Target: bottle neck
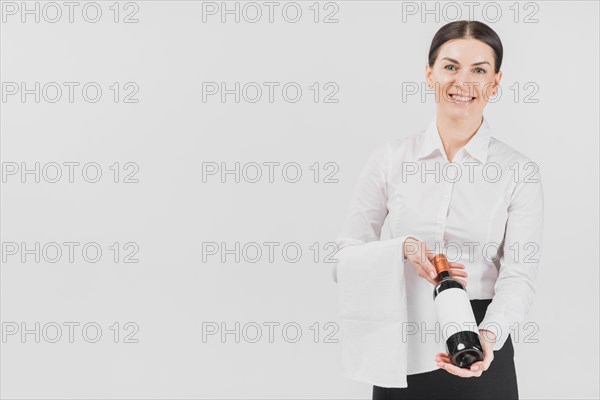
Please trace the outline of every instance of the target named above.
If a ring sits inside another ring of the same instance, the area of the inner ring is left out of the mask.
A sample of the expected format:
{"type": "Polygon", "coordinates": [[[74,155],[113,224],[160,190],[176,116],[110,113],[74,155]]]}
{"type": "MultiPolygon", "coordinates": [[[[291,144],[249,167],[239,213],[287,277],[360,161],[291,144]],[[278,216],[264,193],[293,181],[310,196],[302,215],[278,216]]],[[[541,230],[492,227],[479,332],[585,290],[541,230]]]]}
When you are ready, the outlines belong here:
{"type": "Polygon", "coordinates": [[[451,275],[450,275],[449,271],[446,270],[441,272],[438,275],[440,281],[448,279],[452,279],[451,275]]]}

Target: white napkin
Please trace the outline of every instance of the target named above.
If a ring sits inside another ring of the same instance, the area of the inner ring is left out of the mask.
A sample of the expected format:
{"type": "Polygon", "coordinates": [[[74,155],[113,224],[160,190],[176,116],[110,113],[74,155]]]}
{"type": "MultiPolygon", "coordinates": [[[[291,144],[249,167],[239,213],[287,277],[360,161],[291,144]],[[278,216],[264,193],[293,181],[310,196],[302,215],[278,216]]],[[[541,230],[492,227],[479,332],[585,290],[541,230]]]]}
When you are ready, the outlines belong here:
{"type": "Polygon", "coordinates": [[[406,377],[407,373],[408,347],[407,341],[403,339],[403,330],[408,319],[402,246],[405,237],[391,239],[347,246],[339,250],[336,255],[338,262],[333,272],[333,277],[339,287],[340,313],[343,377],[383,387],[408,387],[406,377]]]}

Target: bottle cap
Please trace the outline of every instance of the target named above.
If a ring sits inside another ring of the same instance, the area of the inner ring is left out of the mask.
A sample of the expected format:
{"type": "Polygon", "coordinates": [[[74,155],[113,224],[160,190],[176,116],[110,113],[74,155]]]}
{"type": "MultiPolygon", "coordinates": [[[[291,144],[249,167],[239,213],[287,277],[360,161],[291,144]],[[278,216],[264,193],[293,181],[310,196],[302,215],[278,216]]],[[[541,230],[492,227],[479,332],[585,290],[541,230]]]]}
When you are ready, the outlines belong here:
{"type": "Polygon", "coordinates": [[[443,271],[449,271],[450,267],[447,260],[446,256],[443,254],[438,254],[434,256],[433,263],[435,267],[438,274],[439,274],[443,271]]]}

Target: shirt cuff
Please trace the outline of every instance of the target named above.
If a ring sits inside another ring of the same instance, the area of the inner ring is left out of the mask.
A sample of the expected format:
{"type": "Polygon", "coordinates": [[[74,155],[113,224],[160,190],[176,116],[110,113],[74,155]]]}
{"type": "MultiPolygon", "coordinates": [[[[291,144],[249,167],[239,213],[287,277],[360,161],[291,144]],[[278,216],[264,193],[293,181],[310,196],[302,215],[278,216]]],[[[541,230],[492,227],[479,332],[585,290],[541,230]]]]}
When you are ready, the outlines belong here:
{"type": "MultiPolygon", "coordinates": [[[[510,330],[509,322],[503,314],[495,312],[487,313],[481,323],[479,324],[478,329],[484,329],[492,331],[496,334],[496,341],[493,347],[493,351],[497,351],[501,349],[509,336],[510,330]]],[[[484,333],[484,337],[481,337],[481,340],[486,340],[484,333]]]]}
{"type": "MultiPolygon", "coordinates": [[[[404,243],[407,238],[411,237],[422,242],[424,242],[422,239],[417,236],[413,235],[404,235],[406,236],[402,236],[400,242],[401,242],[402,250],[402,257],[403,263],[406,263],[407,259],[406,255],[404,251],[404,243]]],[[[408,249],[408,255],[410,255],[421,251],[417,248],[413,248],[415,249],[410,248],[412,249],[408,249]]]]}

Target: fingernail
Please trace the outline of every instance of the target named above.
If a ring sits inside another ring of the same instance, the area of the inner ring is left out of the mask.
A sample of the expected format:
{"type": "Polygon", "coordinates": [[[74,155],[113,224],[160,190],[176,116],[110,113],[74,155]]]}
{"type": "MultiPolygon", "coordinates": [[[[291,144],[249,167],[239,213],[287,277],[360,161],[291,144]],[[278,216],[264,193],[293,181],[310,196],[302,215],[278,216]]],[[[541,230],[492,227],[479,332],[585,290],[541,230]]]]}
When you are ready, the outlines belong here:
{"type": "Polygon", "coordinates": [[[476,371],[480,369],[479,368],[478,366],[472,366],[471,369],[472,371],[476,371]]]}
{"type": "Polygon", "coordinates": [[[433,279],[434,278],[436,277],[436,274],[432,271],[431,270],[430,275],[433,279]]]}

